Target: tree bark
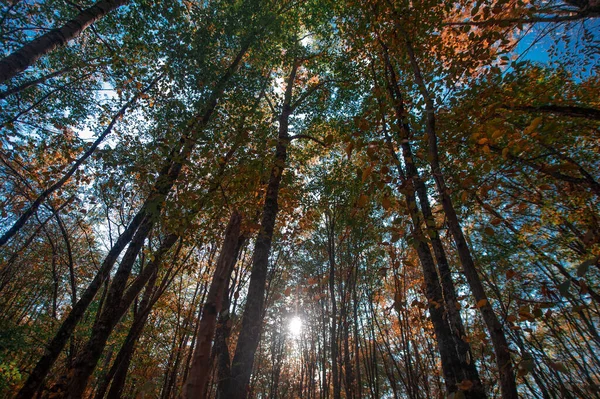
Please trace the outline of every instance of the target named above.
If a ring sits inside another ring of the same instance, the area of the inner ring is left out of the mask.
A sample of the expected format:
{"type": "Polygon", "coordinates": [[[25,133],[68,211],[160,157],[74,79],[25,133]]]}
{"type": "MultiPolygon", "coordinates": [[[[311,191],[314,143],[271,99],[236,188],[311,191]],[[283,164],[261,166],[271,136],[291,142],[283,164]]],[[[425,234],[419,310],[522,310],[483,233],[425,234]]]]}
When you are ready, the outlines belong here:
{"type": "Polygon", "coordinates": [[[194,399],[198,398],[202,399],[206,397],[206,392],[211,366],[210,359],[212,344],[215,332],[217,317],[221,310],[228,278],[236,260],[236,249],[240,233],[241,215],[234,210],[226,229],[222,249],[216,264],[215,270],[206,300],[203,306],[201,319],[196,340],[196,347],[188,377],[184,387],[184,398],[194,399]]]}
{"type": "Polygon", "coordinates": [[[490,335],[493,345],[500,376],[500,385],[503,399],[517,399],[518,395],[513,367],[508,344],[502,325],[498,319],[488,299],[464,235],[455,209],[449,193],[439,161],[435,123],[435,109],[433,101],[425,84],[410,41],[405,38],[405,42],[410,59],[415,79],[425,101],[426,111],[426,131],[428,135],[429,153],[429,158],[437,188],[446,217],[447,224],[454,240],[466,279],[472,291],[490,335]]]}
{"type": "MultiPolygon", "coordinates": [[[[405,177],[398,163],[398,169],[406,187],[402,190],[413,225],[413,245],[417,252],[422,268],[425,282],[428,307],[431,318],[442,363],[442,368],[446,387],[449,393],[457,392],[457,386],[462,380],[464,376],[469,374],[469,370],[465,368],[466,364],[459,359],[459,350],[453,337],[454,333],[445,319],[445,303],[435,263],[429,247],[427,238],[421,227],[421,220],[415,196],[418,191],[419,178],[413,155],[409,144],[410,128],[405,120],[405,111],[401,92],[398,86],[396,75],[388,55],[387,48],[384,43],[380,41],[384,54],[384,60],[387,71],[386,76],[387,88],[394,105],[398,139],[407,171],[405,177]]],[[[485,394],[482,389],[474,385],[474,389],[465,392],[465,396],[469,398],[485,398],[485,394]]],[[[388,134],[387,140],[391,139],[388,134]]]]}
{"type": "Polygon", "coordinates": [[[279,119],[278,138],[274,160],[267,188],[261,223],[261,227],[255,242],[250,280],[244,312],[242,318],[242,326],[231,367],[230,378],[223,397],[234,399],[245,399],[246,397],[254,360],[254,356],[259,342],[261,333],[268,265],[273,235],[278,209],[278,199],[279,189],[283,172],[286,166],[287,154],[287,147],[290,141],[288,132],[289,118],[292,112],[291,102],[292,96],[292,90],[299,62],[295,61],[288,79],[282,110],[279,119]]]}
{"type": "Polygon", "coordinates": [[[132,357],[134,353],[136,344],[142,332],[155,301],[151,301],[157,277],[157,272],[155,271],[146,286],[142,300],[141,299],[139,310],[135,316],[127,336],[119,351],[111,368],[103,380],[95,395],[95,399],[102,399],[110,385],[109,398],[117,398],[121,396],[125,381],[128,368],[132,357]]]}
{"type": "Polygon", "coordinates": [[[95,22],[114,10],[129,2],[127,0],[101,0],[90,7],[81,11],[78,15],[59,28],[54,29],[25,45],[0,61],[0,84],[15,76],[29,67],[36,61],[44,55],[59,47],[63,46],[69,41],[77,37],[87,28],[95,22]]]}

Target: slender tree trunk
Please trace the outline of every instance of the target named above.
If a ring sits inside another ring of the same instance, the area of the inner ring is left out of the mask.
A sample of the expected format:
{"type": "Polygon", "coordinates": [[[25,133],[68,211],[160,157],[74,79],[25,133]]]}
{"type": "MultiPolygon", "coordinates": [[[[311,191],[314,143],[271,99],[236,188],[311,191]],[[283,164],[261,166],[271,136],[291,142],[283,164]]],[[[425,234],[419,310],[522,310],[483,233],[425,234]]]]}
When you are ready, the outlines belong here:
{"type": "MultiPolygon", "coordinates": [[[[102,354],[109,336],[113,329],[121,318],[126,312],[134,298],[139,292],[127,303],[122,302],[123,294],[133,266],[147,236],[153,225],[153,220],[146,220],[141,226],[129,246],[110,285],[105,304],[99,317],[94,324],[90,338],[85,346],[75,359],[69,374],[68,385],[68,398],[80,398],[87,385],[88,380],[96,366],[98,361],[102,354]]],[[[155,258],[156,268],[161,260],[155,258]]],[[[146,267],[155,267],[150,265],[146,267]]]]}
{"type": "Polygon", "coordinates": [[[54,29],[25,45],[0,61],[0,83],[5,82],[25,70],[41,57],[59,47],[63,46],[69,41],[77,37],[87,28],[95,22],[102,18],[110,12],[129,2],[126,0],[102,0],[90,7],[81,11],[78,15],[59,28],[54,29]]]}
{"type": "Polygon", "coordinates": [[[275,156],[267,188],[260,230],[256,239],[253,256],[251,273],[245,308],[242,318],[242,326],[231,367],[230,380],[224,393],[226,398],[237,399],[246,399],[247,392],[254,361],[254,357],[260,338],[262,327],[266,283],[268,267],[268,263],[275,224],[278,211],[278,196],[282,175],[286,166],[287,156],[287,147],[290,141],[288,132],[289,118],[292,112],[292,91],[299,62],[294,62],[287,84],[282,110],[279,119],[279,128],[275,156]]]}
{"type": "MultiPolygon", "coordinates": [[[[435,263],[428,244],[428,240],[421,227],[422,222],[414,193],[418,192],[416,185],[418,181],[418,172],[413,162],[413,158],[408,141],[410,130],[406,122],[403,102],[394,70],[389,59],[385,45],[381,42],[384,52],[384,59],[387,71],[386,75],[387,87],[390,97],[394,102],[395,117],[398,128],[398,138],[407,172],[405,177],[398,162],[398,170],[407,187],[403,191],[408,211],[412,220],[413,230],[413,245],[417,252],[422,268],[426,288],[425,292],[441,359],[446,389],[451,393],[457,391],[457,386],[462,380],[465,373],[464,366],[459,357],[453,333],[445,318],[445,303],[442,290],[435,263]]],[[[481,398],[482,392],[476,389],[464,392],[467,398],[481,398]]],[[[387,139],[391,139],[388,134],[387,139]]]]}
{"type": "Polygon", "coordinates": [[[142,218],[140,212],[134,218],[128,227],[121,235],[105,259],[100,269],[90,284],[83,293],[67,317],[62,323],[54,337],[48,344],[45,351],[16,397],[18,399],[28,399],[32,397],[39,387],[68,341],[75,328],[85,313],[89,305],[94,298],[98,290],[109,275],[111,269],[121,252],[126,246],[137,229],[142,218]]]}
{"type": "Polygon", "coordinates": [[[486,325],[492,341],[500,376],[500,385],[504,399],[517,399],[518,397],[515,377],[507,339],[502,326],[489,302],[466,240],[450,195],[450,191],[446,185],[443,172],[440,165],[435,124],[435,106],[422,77],[411,42],[407,38],[405,42],[417,84],[425,101],[426,111],[426,131],[428,135],[429,153],[429,160],[445,214],[448,227],[454,240],[466,279],[472,291],[486,325]]]}
{"type": "Polygon", "coordinates": [[[326,224],[327,232],[327,248],[329,268],[329,272],[328,285],[331,298],[331,314],[330,337],[331,359],[331,363],[334,399],[341,399],[341,390],[339,376],[339,362],[337,334],[337,307],[335,291],[336,262],[335,247],[335,209],[332,209],[331,214],[327,214],[326,224]]]}
{"type": "Polygon", "coordinates": [[[103,399],[110,385],[108,397],[113,398],[121,397],[125,382],[127,373],[131,359],[135,351],[136,345],[140,337],[151,310],[147,305],[154,305],[149,303],[150,299],[149,296],[153,289],[156,279],[156,273],[149,282],[140,305],[140,309],[136,315],[126,338],[119,351],[111,368],[100,385],[95,394],[95,399],[103,399]]]}
{"type": "Polygon", "coordinates": [[[183,397],[191,399],[200,398],[205,398],[207,385],[210,374],[210,359],[212,344],[214,336],[217,316],[221,310],[228,278],[236,260],[236,249],[240,232],[241,216],[236,210],[232,215],[226,230],[223,245],[215,267],[215,271],[207,297],[204,304],[196,341],[196,347],[188,377],[185,383],[183,397]]]}

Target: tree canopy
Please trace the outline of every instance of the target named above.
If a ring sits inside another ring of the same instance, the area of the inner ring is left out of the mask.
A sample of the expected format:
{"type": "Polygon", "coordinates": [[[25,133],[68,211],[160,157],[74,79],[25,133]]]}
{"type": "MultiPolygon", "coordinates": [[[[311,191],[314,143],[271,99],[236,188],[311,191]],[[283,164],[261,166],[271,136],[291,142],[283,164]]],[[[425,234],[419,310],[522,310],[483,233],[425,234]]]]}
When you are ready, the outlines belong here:
{"type": "Polygon", "coordinates": [[[14,398],[347,398],[503,398],[600,398],[600,13],[600,5],[595,0],[498,0],[409,2],[401,0],[101,0],[94,2],[11,0],[0,7],[0,396],[14,398]]]}

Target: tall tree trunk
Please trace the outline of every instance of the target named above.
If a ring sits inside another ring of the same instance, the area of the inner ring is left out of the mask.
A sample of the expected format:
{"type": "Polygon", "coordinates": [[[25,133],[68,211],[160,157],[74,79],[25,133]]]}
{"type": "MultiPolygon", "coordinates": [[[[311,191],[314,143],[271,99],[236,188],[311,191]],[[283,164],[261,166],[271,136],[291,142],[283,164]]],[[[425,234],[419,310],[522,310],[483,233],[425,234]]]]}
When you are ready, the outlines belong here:
{"type": "Polygon", "coordinates": [[[331,365],[333,384],[334,399],[341,399],[341,390],[339,376],[339,362],[337,334],[337,307],[335,291],[336,262],[335,247],[335,208],[329,213],[326,214],[327,243],[327,249],[329,268],[329,273],[328,284],[331,300],[331,314],[330,337],[331,359],[331,365]]]}
{"type": "Polygon", "coordinates": [[[489,302],[466,240],[450,195],[450,191],[445,182],[444,175],[439,162],[439,155],[435,123],[435,108],[433,100],[423,79],[411,42],[405,37],[405,42],[417,84],[425,101],[426,113],[426,130],[428,137],[429,159],[440,198],[447,219],[447,224],[455,243],[465,276],[477,303],[486,325],[492,341],[500,376],[500,385],[504,399],[517,399],[518,395],[513,367],[508,344],[502,325],[489,302]]]}
{"type": "Polygon", "coordinates": [[[282,110],[279,119],[279,125],[278,138],[274,160],[269,179],[262,216],[261,227],[255,242],[250,280],[244,312],[242,318],[242,326],[231,367],[230,378],[224,397],[235,399],[246,399],[247,392],[254,361],[254,357],[260,338],[262,326],[265,294],[268,266],[273,234],[278,210],[278,196],[282,175],[286,166],[287,154],[287,147],[290,141],[288,132],[289,118],[292,112],[292,91],[299,62],[294,62],[287,84],[282,110]]]}
{"type": "Polygon", "coordinates": [[[214,336],[217,316],[221,310],[228,278],[236,260],[236,249],[240,233],[241,215],[234,210],[226,229],[222,249],[216,264],[214,274],[206,300],[204,304],[196,341],[196,347],[188,377],[184,387],[184,398],[194,399],[198,398],[202,399],[206,397],[206,390],[210,372],[210,359],[212,344],[214,336]]]}
{"type": "Polygon", "coordinates": [[[127,0],[101,0],[90,7],[81,11],[76,17],[70,20],[64,26],[52,30],[28,43],[8,56],[0,60],[0,84],[15,76],[29,67],[37,60],[44,55],[59,47],[63,46],[69,41],[79,36],[82,32],[96,21],[100,19],[112,11],[129,2],[127,0]]]}
{"type": "MultiPolygon", "coordinates": [[[[147,236],[153,225],[153,220],[146,220],[141,226],[129,246],[110,285],[104,306],[99,317],[94,324],[91,335],[86,345],[74,360],[73,366],[69,372],[68,384],[68,398],[80,398],[85,390],[87,383],[101,356],[109,336],[118,322],[125,313],[141,289],[132,296],[130,301],[123,302],[123,295],[133,266],[147,236]]],[[[159,263],[163,259],[155,258],[153,262],[156,265],[148,265],[147,267],[157,268],[159,263]]]]}
{"type": "MultiPolygon", "coordinates": [[[[405,118],[405,113],[403,101],[394,69],[390,61],[385,44],[380,42],[384,52],[384,59],[386,70],[386,83],[389,94],[394,103],[398,139],[406,167],[406,177],[402,171],[398,162],[398,170],[401,177],[407,187],[403,190],[407,208],[411,217],[413,228],[413,245],[416,249],[422,267],[426,290],[426,297],[440,355],[446,388],[451,393],[457,391],[457,386],[469,371],[464,368],[466,364],[461,361],[453,332],[445,317],[446,309],[443,293],[433,256],[428,245],[428,240],[421,226],[421,219],[415,196],[418,191],[419,178],[417,169],[413,161],[413,157],[408,139],[410,130],[405,118]]],[[[465,396],[469,398],[485,398],[485,393],[474,385],[474,389],[465,392],[465,396]]],[[[388,144],[391,139],[386,133],[388,144]]]]}
{"type": "Polygon", "coordinates": [[[121,396],[130,362],[135,350],[136,344],[142,332],[155,301],[151,301],[157,277],[157,272],[154,272],[147,284],[137,313],[135,316],[127,336],[119,351],[111,368],[100,385],[95,394],[95,399],[102,399],[110,384],[110,390],[108,396],[116,398],[121,396]]]}

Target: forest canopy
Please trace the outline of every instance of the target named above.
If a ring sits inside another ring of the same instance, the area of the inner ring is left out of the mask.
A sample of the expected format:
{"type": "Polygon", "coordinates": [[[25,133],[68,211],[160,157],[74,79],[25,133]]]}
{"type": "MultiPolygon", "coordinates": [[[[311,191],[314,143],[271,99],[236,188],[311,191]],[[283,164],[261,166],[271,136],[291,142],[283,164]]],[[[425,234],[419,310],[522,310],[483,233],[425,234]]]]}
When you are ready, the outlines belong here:
{"type": "Polygon", "coordinates": [[[334,0],[100,0],[96,1],[6,0],[0,8],[0,398],[32,398],[263,398],[349,399],[368,398],[535,399],[600,398],[600,5],[597,0],[334,0]]]}

